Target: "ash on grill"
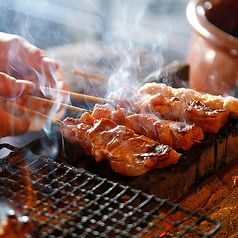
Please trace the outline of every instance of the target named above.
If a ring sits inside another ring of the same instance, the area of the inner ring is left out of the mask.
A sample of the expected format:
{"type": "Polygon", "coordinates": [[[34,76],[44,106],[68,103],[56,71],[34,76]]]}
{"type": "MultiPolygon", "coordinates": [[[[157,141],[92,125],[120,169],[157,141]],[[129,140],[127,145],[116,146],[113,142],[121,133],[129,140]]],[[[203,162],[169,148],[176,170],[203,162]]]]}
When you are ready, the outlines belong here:
{"type": "MultiPolygon", "coordinates": [[[[182,237],[208,237],[215,233],[220,228],[220,222],[212,219],[195,211],[187,209],[181,206],[134,189],[128,186],[124,186],[118,183],[112,182],[105,178],[101,178],[88,172],[83,169],[77,169],[46,157],[37,155],[31,152],[33,148],[39,141],[31,143],[31,144],[19,149],[14,148],[15,152],[10,153],[10,155],[1,160],[0,169],[0,201],[7,203],[8,207],[15,212],[14,214],[6,215],[1,227],[0,237],[7,237],[7,233],[20,237],[17,232],[23,236],[25,233],[34,237],[79,237],[122,237],[155,237],[169,237],[173,236],[182,237]],[[169,218],[177,213],[183,213],[182,219],[175,221],[169,218]],[[200,224],[208,223],[209,230],[204,230],[200,229],[200,224]],[[25,219],[18,219],[21,217],[25,217],[25,219]]],[[[46,139],[41,139],[41,144],[45,145],[46,139]]],[[[50,146],[42,149],[42,153],[50,148],[50,146]]],[[[8,145],[1,145],[8,147],[8,145]]]]}

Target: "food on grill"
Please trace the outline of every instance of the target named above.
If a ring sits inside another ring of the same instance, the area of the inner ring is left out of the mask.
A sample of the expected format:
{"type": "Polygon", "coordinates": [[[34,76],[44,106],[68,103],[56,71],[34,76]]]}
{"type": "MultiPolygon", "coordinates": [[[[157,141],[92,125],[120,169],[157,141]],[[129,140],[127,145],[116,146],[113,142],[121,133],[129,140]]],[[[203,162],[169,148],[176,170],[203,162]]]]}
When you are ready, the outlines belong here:
{"type": "Polygon", "coordinates": [[[178,122],[167,120],[162,120],[154,116],[147,114],[137,114],[130,112],[123,108],[118,105],[116,110],[112,105],[108,104],[102,105],[96,104],[93,111],[91,115],[97,119],[106,118],[110,119],[118,124],[124,125],[129,128],[133,130],[138,134],[143,135],[161,143],[168,145],[176,149],[182,148],[184,150],[188,150],[195,143],[193,142],[198,142],[204,139],[204,135],[202,129],[194,124],[190,124],[183,122],[178,122]]]}
{"type": "Polygon", "coordinates": [[[122,87],[116,91],[109,94],[108,99],[112,101],[115,105],[119,105],[124,108],[129,109],[132,111],[138,112],[139,109],[137,103],[144,99],[146,97],[142,94],[139,94],[134,90],[128,87],[122,87]]]}
{"type": "Polygon", "coordinates": [[[165,97],[162,93],[148,94],[139,94],[135,91],[127,89],[126,93],[122,93],[120,96],[120,91],[114,92],[109,95],[109,99],[113,100],[117,104],[130,110],[134,111],[138,113],[148,113],[156,116],[162,119],[172,120],[179,121],[185,121],[196,125],[201,127],[204,132],[213,133],[217,133],[221,127],[225,125],[228,120],[229,116],[229,110],[223,109],[212,109],[201,101],[193,99],[185,101],[184,98],[174,97],[165,97]]]}
{"type": "Polygon", "coordinates": [[[140,94],[148,94],[153,95],[159,93],[163,94],[166,97],[177,97],[182,99],[188,103],[192,100],[198,100],[205,104],[207,106],[213,109],[226,109],[230,112],[229,117],[232,118],[238,118],[238,99],[234,97],[230,96],[225,97],[218,95],[220,96],[213,95],[206,93],[201,93],[196,91],[196,90],[185,88],[173,88],[170,86],[165,85],[167,84],[157,83],[147,83],[142,86],[142,87],[138,89],[137,93],[140,94]]]}
{"type": "Polygon", "coordinates": [[[129,176],[138,176],[152,169],[160,168],[175,164],[181,155],[171,148],[170,146],[161,144],[144,136],[137,135],[134,131],[125,126],[119,125],[109,119],[104,118],[100,119],[96,119],[86,112],[79,118],[81,119],[66,118],[61,126],[60,131],[67,140],[74,144],[79,144],[84,148],[86,153],[95,156],[95,160],[98,162],[104,159],[108,159],[113,170],[119,173],[129,176]]]}
{"type": "Polygon", "coordinates": [[[177,97],[166,98],[160,93],[156,94],[148,97],[146,97],[144,101],[137,103],[141,105],[140,111],[146,113],[151,113],[159,117],[179,121],[185,121],[191,123],[193,123],[198,126],[202,128],[204,132],[213,133],[217,133],[220,129],[220,128],[224,126],[228,120],[229,116],[229,111],[225,109],[212,109],[204,104],[198,100],[192,100],[187,103],[184,100],[177,97]]]}
{"type": "Polygon", "coordinates": [[[213,133],[217,133],[220,129],[222,127],[227,123],[229,116],[229,111],[225,109],[212,109],[209,107],[205,106],[202,102],[197,100],[198,101],[192,100],[194,101],[191,101],[188,107],[184,110],[185,116],[184,118],[188,121],[194,123],[202,128],[204,132],[213,133]]]}

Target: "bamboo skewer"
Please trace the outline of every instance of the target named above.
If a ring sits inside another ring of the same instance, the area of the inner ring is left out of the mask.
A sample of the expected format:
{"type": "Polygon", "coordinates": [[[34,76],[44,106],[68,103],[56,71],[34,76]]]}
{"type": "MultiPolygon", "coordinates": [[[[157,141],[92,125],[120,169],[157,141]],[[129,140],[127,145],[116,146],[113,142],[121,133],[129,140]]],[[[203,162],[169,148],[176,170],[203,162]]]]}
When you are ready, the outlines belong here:
{"type": "Polygon", "coordinates": [[[36,115],[44,119],[49,119],[54,123],[59,124],[57,125],[62,125],[62,121],[55,118],[53,118],[49,116],[39,112],[25,107],[18,104],[13,103],[9,101],[7,101],[7,104],[12,107],[19,109],[19,110],[27,112],[32,115],[36,115]]]}
{"type": "Polygon", "coordinates": [[[50,104],[57,104],[63,107],[73,111],[82,112],[91,112],[91,111],[77,107],[73,106],[57,101],[55,101],[39,97],[30,95],[26,95],[23,97],[27,98],[32,99],[43,102],[50,104]]]}
{"type": "MultiPolygon", "coordinates": [[[[83,94],[68,91],[60,89],[46,87],[40,86],[41,90],[44,90],[50,92],[59,93],[65,95],[77,98],[90,100],[91,101],[100,102],[104,102],[113,103],[113,101],[108,99],[101,98],[83,94]]],[[[60,125],[63,123],[59,120],[39,112],[20,105],[19,104],[15,104],[7,100],[7,104],[20,110],[28,112],[29,114],[36,115],[44,119],[49,119],[53,122],[60,125]]],[[[35,96],[31,95],[26,95],[24,97],[26,98],[30,98],[47,103],[52,104],[59,104],[59,105],[71,110],[79,112],[87,112],[91,113],[91,111],[73,106],[63,103],[57,101],[53,101],[48,99],[35,96]]]]}
{"type": "MultiPolygon", "coordinates": [[[[77,74],[83,76],[83,77],[92,78],[102,82],[109,82],[109,79],[104,77],[103,77],[93,74],[82,72],[75,70],[73,70],[73,74],[77,74]]],[[[129,84],[127,81],[126,86],[128,87],[130,87],[134,89],[138,88],[136,86],[136,85],[129,84]]],[[[113,82],[117,85],[121,87],[121,82],[120,82],[116,81],[118,82],[113,82]]]]}
{"type": "MultiPolygon", "coordinates": [[[[11,101],[7,101],[7,104],[12,107],[19,109],[19,110],[27,112],[32,115],[36,115],[44,119],[49,119],[53,122],[57,124],[62,125],[62,121],[39,112],[20,105],[12,102],[11,101]]],[[[92,111],[73,106],[57,101],[50,100],[48,99],[35,96],[31,95],[25,95],[24,98],[34,99],[35,100],[50,104],[58,104],[63,107],[64,107],[73,111],[82,112],[87,112],[92,113],[90,112],[92,111]]],[[[99,102],[110,102],[110,100],[105,99],[91,96],[82,94],[75,93],[63,90],[53,89],[54,88],[41,87],[47,91],[52,91],[63,94],[68,95],[70,95],[79,98],[86,98],[89,100],[91,100],[99,102]]]]}
{"type": "Polygon", "coordinates": [[[111,102],[110,100],[102,98],[92,96],[78,93],[76,93],[64,90],[52,88],[45,87],[41,86],[40,88],[43,90],[51,92],[59,93],[65,95],[71,95],[69,96],[82,99],[86,99],[91,101],[102,102],[111,102]]]}
{"type": "Polygon", "coordinates": [[[74,70],[73,73],[73,74],[77,74],[82,76],[85,77],[96,79],[96,80],[104,82],[108,82],[109,80],[106,78],[96,75],[82,72],[74,70]]]}

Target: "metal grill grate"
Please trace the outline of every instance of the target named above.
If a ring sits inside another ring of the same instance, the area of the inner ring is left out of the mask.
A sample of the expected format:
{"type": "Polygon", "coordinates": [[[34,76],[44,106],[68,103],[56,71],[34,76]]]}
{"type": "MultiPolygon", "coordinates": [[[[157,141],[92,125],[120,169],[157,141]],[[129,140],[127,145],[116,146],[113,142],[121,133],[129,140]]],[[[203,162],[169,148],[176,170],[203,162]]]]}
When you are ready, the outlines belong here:
{"type": "Polygon", "coordinates": [[[7,205],[21,217],[27,216],[31,225],[28,231],[33,237],[127,237],[209,237],[216,233],[221,225],[219,221],[210,218],[198,212],[187,209],[181,206],[131,188],[93,175],[82,169],[77,169],[64,164],[56,162],[43,156],[39,156],[29,152],[22,154],[18,151],[10,154],[7,158],[2,160],[0,166],[0,201],[8,201],[7,205]],[[175,219],[179,216],[179,220],[175,219]]]}

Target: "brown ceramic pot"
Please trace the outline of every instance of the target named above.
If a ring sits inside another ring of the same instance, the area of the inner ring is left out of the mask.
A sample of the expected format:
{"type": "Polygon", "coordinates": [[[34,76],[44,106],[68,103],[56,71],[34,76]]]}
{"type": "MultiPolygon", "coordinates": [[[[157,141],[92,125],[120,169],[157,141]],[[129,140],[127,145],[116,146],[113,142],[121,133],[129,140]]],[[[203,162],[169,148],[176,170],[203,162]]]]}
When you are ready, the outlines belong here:
{"type": "Polygon", "coordinates": [[[232,95],[232,90],[230,89],[238,86],[238,0],[192,0],[187,7],[187,17],[188,21],[194,30],[194,34],[188,52],[188,58],[187,60],[190,65],[189,85],[190,87],[199,91],[206,92],[213,94],[232,95]]]}

